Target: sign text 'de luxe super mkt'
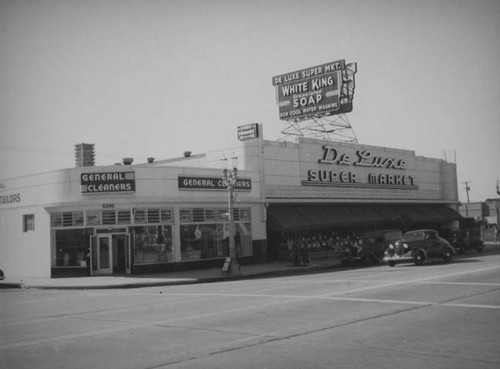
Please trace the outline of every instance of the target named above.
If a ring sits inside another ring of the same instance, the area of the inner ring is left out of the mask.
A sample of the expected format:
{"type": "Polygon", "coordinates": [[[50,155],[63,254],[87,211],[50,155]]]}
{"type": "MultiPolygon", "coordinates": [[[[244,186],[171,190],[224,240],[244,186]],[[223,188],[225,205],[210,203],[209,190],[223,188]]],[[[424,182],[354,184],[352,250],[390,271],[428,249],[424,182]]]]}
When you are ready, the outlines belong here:
{"type": "Polygon", "coordinates": [[[315,116],[337,114],[348,112],[352,110],[352,99],[354,91],[354,74],[356,70],[355,64],[350,64],[348,69],[343,59],[335,62],[328,63],[305,69],[273,77],[273,84],[276,88],[277,100],[279,111],[280,119],[285,120],[300,120],[311,116],[315,116]]]}
{"type": "Polygon", "coordinates": [[[135,192],[135,172],[94,172],[90,173],[81,173],[81,192],[85,194],[110,193],[135,192]]]}

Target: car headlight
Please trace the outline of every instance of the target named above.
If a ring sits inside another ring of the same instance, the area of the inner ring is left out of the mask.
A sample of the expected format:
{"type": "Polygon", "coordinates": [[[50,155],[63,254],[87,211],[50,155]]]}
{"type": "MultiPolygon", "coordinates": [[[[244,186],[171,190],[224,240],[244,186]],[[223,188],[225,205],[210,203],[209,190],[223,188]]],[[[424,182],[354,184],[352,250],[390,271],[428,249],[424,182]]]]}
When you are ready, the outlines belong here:
{"type": "Polygon", "coordinates": [[[394,249],[394,245],[393,244],[389,244],[389,249],[392,250],[394,249]]]}
{"type": "Polygon", "coordinates": [[[408,244],[404,243],[403,246],[403,247],[406,251],[409,247],[408,244]]]}

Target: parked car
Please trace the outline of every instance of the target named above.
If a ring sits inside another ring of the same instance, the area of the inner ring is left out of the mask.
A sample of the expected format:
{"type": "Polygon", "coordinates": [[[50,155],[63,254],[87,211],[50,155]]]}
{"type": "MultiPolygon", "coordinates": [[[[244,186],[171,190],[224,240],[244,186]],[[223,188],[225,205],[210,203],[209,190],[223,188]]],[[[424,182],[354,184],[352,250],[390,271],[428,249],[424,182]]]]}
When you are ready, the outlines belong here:
{"type": "Polygon", "coordinates": [[[474,228],[468,229],[456,230],[450,233],[449,240],[450,244],[454,247],[457,252],[462,254],[468,251],[473,250],[477,251],[478,253],[482,253],[484,246],[484,241],[481,235],[480,229],[474,228]]]}
{"type": "Polygon", "coordinates": [[[0,268],[0,280],[6,279],[5,278],[5,277],[4,273],[0,268]]]}
{"type": "Polygon", "coordinates": [[[386,249],[384,259],[390,266],[394,266],[398,263],[412,262],[416,265],[422,265],[427,260],[431,258],[442,258],[446,263],[451,261],[455,251],[448,241],[440,237],[437,231],[430,229],[422,229],[420,230],[415,230],[405,233],[401,239],[392,244],[386,249]]]}
{"type": "Polygon", "coordinates": [[[354,262],[359,263],[366,266],[378,264],[383,259],[385,250],[390,244],[395,242],[402,237],[402,232],[399,230],[383,230],[369,233],[359,238],[356,242],[345,247],[340,256],[342,266],[347,266],[354,262]]]}

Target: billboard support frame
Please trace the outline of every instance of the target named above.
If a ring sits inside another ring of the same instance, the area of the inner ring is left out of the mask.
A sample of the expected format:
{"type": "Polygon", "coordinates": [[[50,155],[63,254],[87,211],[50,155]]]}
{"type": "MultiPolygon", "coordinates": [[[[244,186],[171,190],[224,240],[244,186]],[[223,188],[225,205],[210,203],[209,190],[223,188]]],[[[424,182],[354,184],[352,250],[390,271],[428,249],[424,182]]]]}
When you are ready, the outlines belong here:
{"type": "Polygon", "coordinates": [[[295,122],[293,121],[288,121],[287,127],[280,132],[284,135],[278,140],[284,140],[291,136],[315,138],[323,139],[333,141],[339,141],[343,142],[358,143],[358,140],[349,120],[346,114],[338,114],[321,117],[312,117],[309,119],[295,122]]]}

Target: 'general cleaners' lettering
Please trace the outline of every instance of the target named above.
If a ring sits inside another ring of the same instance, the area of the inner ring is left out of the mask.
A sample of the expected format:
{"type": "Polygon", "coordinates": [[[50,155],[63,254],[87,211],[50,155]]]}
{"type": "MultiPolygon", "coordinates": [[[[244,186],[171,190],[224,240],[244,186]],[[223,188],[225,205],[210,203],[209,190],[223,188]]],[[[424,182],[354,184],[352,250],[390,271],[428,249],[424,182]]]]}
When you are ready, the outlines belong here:
{"type": "Polygon", "coordinates": [[[135,192],[135,172],[103,172],[99,173],[81,173],[81,185],[82,193],[106,193],[129,192],[135,192]]]}
{"type": "Polygon", "coordinates": [[[117,181],[122,181],[126,179],[125,174],[120,172],[115,172],[117,173],[96,173],[82,174],[82,181],[85,182],[96,182],[117,181]]]}
{"type": "Polygon", "coordinates": [[[96,184],[88,185],[86,187],[86,192],[90,193],[97,192],[120,192],[133,191],[133,188],[131,183],[120,183],[118,184],[104,184],[94,185],[96,184]]]}

